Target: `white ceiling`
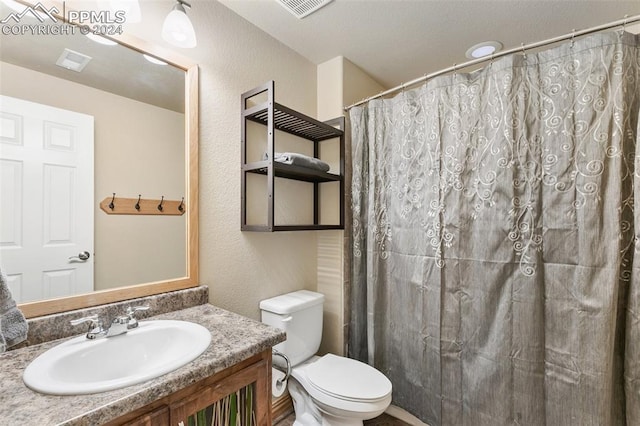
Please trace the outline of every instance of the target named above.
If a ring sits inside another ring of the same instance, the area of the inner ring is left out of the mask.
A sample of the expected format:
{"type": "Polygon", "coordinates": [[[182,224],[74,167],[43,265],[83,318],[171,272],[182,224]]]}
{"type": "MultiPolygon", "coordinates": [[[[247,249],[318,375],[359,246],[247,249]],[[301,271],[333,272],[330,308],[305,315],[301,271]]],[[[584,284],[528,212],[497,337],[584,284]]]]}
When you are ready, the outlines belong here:
{"type": "MultiPolygon", "coordinates": [[[[627,1],[513,0],[488,1],[484,0],[334,0],[316,13],[299,20],[273,0],[218,0],[224,5],[313,62],[319,64],[338,56],[346,57],[364,70],[385,87],[392,87],[428,73],[466,61],[464,54],[468,47],[480,41],[499,40],[508,48],[551,37],[630,16],[640,14],[640,0],[627,1]]],[[[101,88],[119,94],[133,96],[166,108],[177,109],[172,103],[183,104],[181,81],[170,76],[171,84],[149,83],[147,77],[162,71],[158,67],[141,60],[138,54],[131,58],[135,65],[119,56],[115,59],[109,55],[117,50],[100,46],[79,35],[76,41],[56,37],[3,37],[0,53],[0,59],[87,84],[91,70],[110,70],[93,78],[101,81],[101,88]],[[85,73],[78,75],[52,65],[63,47],[71,47],[95,57],[85,73]],[[36,52],[47,57],[47,70],[43,62],[29,64],[23,52],[36,52]],[[132,86],[117,87],[127,73],[131,78],[132,86]],[[36,42],[28,49],[18,42],[36,42]],[[116,72],[112,68],[100,66],[105,62],[117,67],[116,72]],[[176,83],[179,96],[172,101],[170,93],[176,93],[176,83]],[[59,43],[54,46],[46,44],[54,40],[59,43]],[[155,99],[167,95],[167,100],[155,99]]],[[[144,21],[139,24],[126,24],[125,31],[163,45],[159,31],[162,21],[173,5],[175,0],[141,0],[144,21]]],[[[197,30],[215,6],[216,0],[190,0],[194,7],[188,12],[197,30]]],[[[640,25],[629,25],[628,30],[640,33],[640,25]]],[[[6,15],[7,10],[0,3],[0,12],[6,15]]],[[[86,1],[91,4],[99,5],[96,0],[86,1]]]]}
{"type": "MultiPolygon", "coordinates": [[[[457,1],[431,0],[336,0],[306,18],[298,19],[273,0],[218,0],[223,4],[253,24],[318,65],[337,56],[344,56],[357,65],[384,86],[391,87],[466,60],[465,53],[469,47],[481,41],[498,40],[510,48],[568,33],[575,29],[583,29],[623,18],[640,14],[640,1],[580,1],[559,0],[555,1],[513,0],[490,1],[478,0],[457,1]]],[[[206,7],[206,1],[198,1],[198,7],[206,7]]]]}

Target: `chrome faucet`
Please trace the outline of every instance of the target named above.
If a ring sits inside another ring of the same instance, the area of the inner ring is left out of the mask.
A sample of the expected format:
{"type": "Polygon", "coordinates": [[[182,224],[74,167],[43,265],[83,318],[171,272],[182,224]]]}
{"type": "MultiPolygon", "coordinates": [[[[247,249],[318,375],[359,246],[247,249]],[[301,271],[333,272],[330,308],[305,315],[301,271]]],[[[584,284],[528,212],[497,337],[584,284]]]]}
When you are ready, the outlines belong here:
{"type": "Polygon", "coordinates": [[[70,324],[75,326],[84,323],[89,323],[89,327],[86,336],[87,339],[94,339],[106,336],[106,331],[103,326],[102,320],[100,320],[97,314],[96,314],[70,321],[70,324]]]}
{"type": "Polygon", "coordinates": [[[110,337],[126,333],[128,330],[127,326],[129,318],[128,316],[118,316],[112,321],[110,326],[106,333],[106,337],[110,337]]]}
{"type": "Polygon", "coordinates": [[[104,327],[102,320],[96,314],[70,321],[71,325],[77,325],[85,323],[89,323],[88,329],[86,334],[86,338],[91,340],[104,337],[110,337],[120,335],[125,333],[131,329],[137,328],[139,324],[137,319],[134,314],[139,311],[145,311],[149,309],[149,306],[137,306],[135,307],[128,307],[125,315],[118,316],[112,321],[108,329],[104,327]]]}
{"type": "Polygon", "coordinates": [[[127,329],[133,329],[138,327],[139,323],[136,317],[135,318],[135,313],[141,311],[145,311],[149,310],[149,306],[137,306],[133,307],[128,307],[126,311],[127,319],[128,317],[127,329]]]}

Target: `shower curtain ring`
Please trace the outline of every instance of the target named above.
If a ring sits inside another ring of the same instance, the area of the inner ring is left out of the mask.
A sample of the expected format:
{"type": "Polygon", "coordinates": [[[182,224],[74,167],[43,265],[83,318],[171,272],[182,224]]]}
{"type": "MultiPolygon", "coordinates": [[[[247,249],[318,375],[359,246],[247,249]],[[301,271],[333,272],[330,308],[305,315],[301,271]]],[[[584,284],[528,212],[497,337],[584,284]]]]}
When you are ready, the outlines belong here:
{"type": "Polygon", "coordinates": [[[523,57],[526,61],[527,57],[527,56],[525,48],[525,44],[523,43],[521,43],[521,47],[523,55],[523,57]]]}
{"type": "Polygon", "coordinates": [[[576,29],[573,29],[572,32],[571,39],[571,43],[570,47],[573,48],[574,46],[574,41],[576,29]]]}
{"type": "Polygon", "coordinates": [[[457,74],[457,63],[454,63],[453,66],[453,71],[455,77],[457,74]]]}

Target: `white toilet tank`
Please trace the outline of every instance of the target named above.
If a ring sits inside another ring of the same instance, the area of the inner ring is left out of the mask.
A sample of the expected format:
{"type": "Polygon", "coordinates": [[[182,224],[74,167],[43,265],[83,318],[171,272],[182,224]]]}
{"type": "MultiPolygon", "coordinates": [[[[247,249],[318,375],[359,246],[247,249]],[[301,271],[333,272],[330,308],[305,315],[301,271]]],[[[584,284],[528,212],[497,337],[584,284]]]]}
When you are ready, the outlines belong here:
{"type": "Polygon", "coordinates": [[[302,290],[285,294],[261,301],[260,305],[262,322],[285,331],[287,335],[286,341],[275,346],[276,350],[283,353],[289,358],[291,365],[295,366],[315,355],[320,345],[322,335],[323,317],[323,307],[324,295],[306,290],[302,290]]]}

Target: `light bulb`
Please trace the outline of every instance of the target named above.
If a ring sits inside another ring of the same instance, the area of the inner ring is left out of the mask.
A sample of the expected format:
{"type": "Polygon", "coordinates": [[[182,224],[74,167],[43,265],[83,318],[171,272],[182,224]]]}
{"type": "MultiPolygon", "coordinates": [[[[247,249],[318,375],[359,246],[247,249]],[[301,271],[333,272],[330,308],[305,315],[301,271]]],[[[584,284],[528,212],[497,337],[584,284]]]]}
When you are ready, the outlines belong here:
{"type": "Polygon", "coordinates": [[[470,59],[475,59],[487,56],[492,54],[500,50],[503,46],[501,42],[495,41],[484,41],[486,42],[479,43],[469,48],[466,52],[466,57],[470,59]]]}
{"type": "Polygon", "coordinates": [[[143,57],[148,61],[154,64],[159,65],[167,65],[167,63],[152,56],[145,54],[143,54],[143,57]]]}
{"type": "Polygon", "coordinates": [[[113,46],[118,44],[118,43],[114,41],[101,36],[90,32],[86,34],[86,37],[98,43],[109,46],[113,46]]]}
{"type": "Polygon", "coordinates": [[[192,24],[186,13],[182,3],[178,2],[167,16],[164,22],[162,30],[162,36],[164,40],[173,45],[185,48],[194,48],[197,44],[195,32],[192,24]]]}

